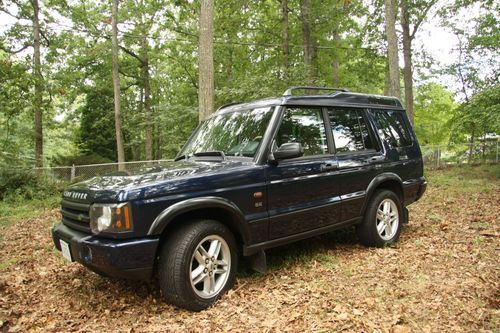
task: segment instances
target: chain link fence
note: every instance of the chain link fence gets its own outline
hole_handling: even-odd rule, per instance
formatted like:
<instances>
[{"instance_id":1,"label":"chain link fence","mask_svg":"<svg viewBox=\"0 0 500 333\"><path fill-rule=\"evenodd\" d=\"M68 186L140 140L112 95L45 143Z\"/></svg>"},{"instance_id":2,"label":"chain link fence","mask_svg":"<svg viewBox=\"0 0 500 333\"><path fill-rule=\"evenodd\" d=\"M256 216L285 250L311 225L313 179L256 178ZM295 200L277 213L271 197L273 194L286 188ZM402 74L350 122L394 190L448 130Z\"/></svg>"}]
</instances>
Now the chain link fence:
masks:
<instances>
[{"instance_id":1,"label":"chain link fence","mask_svg":"<svg viewBox=\"0 0 500 333\"><path fill-rule=\"evenodd\" d=\"M469 164L473 165L484 164L490 164L499 163L499 142L495 140L496 141L487 141L474 144L439 145L433 145L421 146L422 155L424 160L424 165L426 169L434 169L454 165Z\"/></svg>"},{"instance_id":2,"label":"chain link fence","mask_svg":"<svg viewBox=\"0 0 500 333\"><path fill-rule=\"evenodd\" d=\"M425 169L435 169L453 165L470 164L490 164L499 163L499 145L498 141L486 141L471 145L470 144L448 145L433 145L421 146ZM119 163L108 163L104 164L80 165L37 168L31 170L44 173L60 181L75 182L88 179L96 176L112 174L119 172ZM151 168L161 168L163 164L173 161L171 160L153 160L151 161L139 161L122 163L123 169L127 171L132 171Z\"/></svg>"},{"instance_id":3,"label":"chain link fence","mask_svg":"<svg viewBox=\"0 0 500 333\"><path fill-rule=\"evenodd\" d=\"M132 171L156 168L161 168L163 164L173 161L174 160L152 160L150 161L139 161L119 163L110 163L100 164L82 165L64 166L40 168L32 169L36 171L41 171L59 180L74 182L88 179L97 176L118 174L120 171L120 164L124 171Z\"/></svg>"}]
</instances>

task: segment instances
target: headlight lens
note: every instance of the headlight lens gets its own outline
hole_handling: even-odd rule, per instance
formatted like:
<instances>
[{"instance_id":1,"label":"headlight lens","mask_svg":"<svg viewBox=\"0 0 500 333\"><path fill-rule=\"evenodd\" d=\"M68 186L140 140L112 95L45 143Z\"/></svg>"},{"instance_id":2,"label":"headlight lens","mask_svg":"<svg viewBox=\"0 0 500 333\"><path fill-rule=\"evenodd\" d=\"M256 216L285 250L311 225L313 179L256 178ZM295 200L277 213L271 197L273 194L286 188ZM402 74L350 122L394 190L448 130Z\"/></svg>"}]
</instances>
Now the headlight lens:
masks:
<instances>
[{"instance_id":1,"label":"headlight lens","mask_svg":"<svg viewBox=\"0 0 500 333\"><path fill-rule=\"evenodd\" d=\"M96 234L103 233L116 233L129 232L133 230L133 226L132 217L130 211L129 203L122 203L120 204L92 204L90 211L90 224L92 232Z\"/></svg>"}]
</instances>

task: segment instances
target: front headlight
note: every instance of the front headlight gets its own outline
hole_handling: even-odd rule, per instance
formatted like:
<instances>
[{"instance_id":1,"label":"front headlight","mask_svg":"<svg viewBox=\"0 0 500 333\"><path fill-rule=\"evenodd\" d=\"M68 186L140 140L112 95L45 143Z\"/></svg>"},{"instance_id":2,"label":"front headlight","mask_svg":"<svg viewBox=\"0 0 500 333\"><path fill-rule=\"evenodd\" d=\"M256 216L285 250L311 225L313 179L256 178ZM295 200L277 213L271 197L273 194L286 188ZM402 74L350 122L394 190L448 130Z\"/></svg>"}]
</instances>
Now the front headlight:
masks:
<instances>
[{"instance_id":1,"label":"front headlight","mask_svg":"<svg viewBox=\"0 0 500 333\"><path fill-rule=\"evenodd\" d=\"M90 209L90 226L93 233L97 234L105 232L108 233L114 233L129 232L133 230L133 224L129 206L128 203L123 203L119 204L93 204Z\"/></svg>"}]
</instances>

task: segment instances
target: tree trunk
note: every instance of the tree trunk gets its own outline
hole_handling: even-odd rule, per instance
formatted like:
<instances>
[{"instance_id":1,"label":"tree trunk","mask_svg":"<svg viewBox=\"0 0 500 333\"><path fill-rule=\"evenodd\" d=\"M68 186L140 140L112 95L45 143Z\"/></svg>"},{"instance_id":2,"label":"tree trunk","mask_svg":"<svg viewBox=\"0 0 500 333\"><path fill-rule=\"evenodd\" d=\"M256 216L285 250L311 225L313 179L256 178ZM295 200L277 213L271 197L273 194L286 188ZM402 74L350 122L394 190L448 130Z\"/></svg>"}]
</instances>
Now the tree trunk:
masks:
<instances>
[{"instance_id":1,"label":"tree trunk","mask_svg":"<svg viewBox=\"0 0 500 333\"><path fill-rule=\"evenodd\" d=\"M409 15L407 5L407 0L401 0L401 21L403 36L403 44L404 66L404 80L405 102L407 114L410 121L413 125L414 118L413 98L413 83L412 60L412 38L410 32L409 19Z\"/></svg>"},{"instance_id":2,"label":"tree trunk","mask_svg":"<svg viewBox=\"0 0 500 333\"><path fill-rule=\"evenodd\" d=\"M282 39L283 47L282 45L283 51L283 62L285 77L288 77L289 59L289 25L288 4L288 0L281 0L282 22Z\"/></svg>"},{"instance_id":3,"label":"tree trunk","mask_svg":"<svg viewBox=\"0 0 500 333\"><path fill-rule=\"evenodd\" d=\"M340 64L338 58L338 51L333 62L332 67L332 77L333 87L339 87L341 79L340 74ZM339 39L340 41L340 36L338 32L338 27L336 27L333 33L333 39L334 43L338 43ZM338 25L338 24L339 23L335 24Z\"/></svg>"},{"instance_id":4,"label":"tree trunk","mask_svg":"<svg viewBox=\"0 0 500 333\"><path fill-rule=\"evenodd\" d=\"M118 44L118 30L117 26L118 14L118 4L119 0L113 0L112 11L112 73L114 92L115 121L116 140L117 150L117 156L119 165L118 170L125 170L125 166L123 163L125 162L123 138L122 135L121 110L120 99L120 80L119 75L118 52L119 47Z\"/></svg>"},{"instance_id":5,"label":"tree trunk","mask_svg":"<svg viewBox=\"0 0 500 333\"><path fill-rule=\"evenodd\" d=\"M314 67L315 52L314 43L312 37L311 15L310 12L311 7L310 4L310 0L300 0L300 17L302 25L302 30L304 49L304 62L308 84L314 84L317 76L316 70Z\"/></svg>"},{"instance_id":6,"label":"tree trunk","mask_svg":"<svg viewBox=\"0 0 500 333\"><path fill-rule=\"evenodd\" d=\"M34 120L35 142L35 151L36 167L43 167L43 104L43 78L41 72L40 40L40 32L39 13L40 9L38 0L33 0L33 6L34 14L33 18L34 34L34 75L35 79L34 90L35 88L34 97L34 101L33 105L34 109Z\"/></svg>"},{"instance_id":7,"label":"tree trunk","mask_svg":"<svg viewBox=\"0 0 500 333\"><path fill-rule=\"evenodd\" d=\"M199 120L202 121L206 119L213 111L214 105L214 75L213 52L213 37L214 33L213 28L214 4L214 0L201 0L201 4L199 24L200 35L199 36L199 92L198 96L199 102Z\"/></svg>"},{"instance_id":8,"label":"tree trunk","mask_svg":"<svg viewBox=\"0 0 500 333\"><path fill-rule=\"evenodd\" d=\"M153 160L153 124L152 120L151 99L150 84L149 61L149 57L148 50L149 46L146 38L143 38L143 46L142 67L142 71L144 91L144 107L146 128L145 129L145 144L146 160Z\"/></svg>"},{"instance_id":9,"label":"tree trunk","mask_svg":"<svg viewBox=\"0 0 500 333\"><path fill-rule=\"evenodd\" d=\"M471 135L469 150L468 162L469 166L472 162L473 153L473 149L475 138L475 125L474 123L472 124Z\"/></svg>"},{"instance_id":10,"label":"tree trunk","mask_svg":"<svg viewBox=\"0 0 500 333\"><path fill-rule=\"evenodd\" d=\"M389 80L390 82L388 95L400 98L400 83L398 57L398 41L395 28L396 12L395 0L385 0L385 28L387 40L387 50L389 70Z\"/></svg>"}]
</instances>

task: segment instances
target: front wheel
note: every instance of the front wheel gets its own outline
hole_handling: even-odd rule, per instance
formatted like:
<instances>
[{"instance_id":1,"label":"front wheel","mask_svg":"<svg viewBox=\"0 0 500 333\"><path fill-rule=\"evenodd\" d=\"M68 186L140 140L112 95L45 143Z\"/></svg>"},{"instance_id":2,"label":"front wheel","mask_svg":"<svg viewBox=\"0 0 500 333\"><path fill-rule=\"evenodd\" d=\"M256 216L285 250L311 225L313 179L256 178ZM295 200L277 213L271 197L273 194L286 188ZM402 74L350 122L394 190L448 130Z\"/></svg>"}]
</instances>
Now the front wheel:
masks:
<instances>
[{"instance_id":1,"label":"front wheel","mask_svg":"<svg viewBox=\"0 0 500 333\"><path fill-rule=\"evenodd\" d=\"M402 204L398 196L393 192L389 190L378 190L373 195L367 207L363 222L355 227L361 243L367 246L378 247L383 247L395 243L398 239L400 235L402 222L404 217Z\"/></svg>"},{"instance_id":2,"label":"front wheel","mask_svg":"<svg viewBox=\"0 0 500 333\"><path fill-rule=\"evenodd\" d=\"M234 283L238 257L236 251L236 246L234 237L227 227L219 222L210 220L198 220L190 222L175 231L166 241L161 251L159 261L159 277L160 287L166 299L170 303L189 310L198 311L205 309L216 302L216 300L232 287Z\"/></svg>"}]
</instances>

